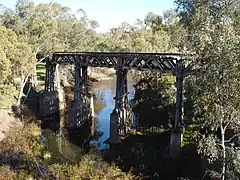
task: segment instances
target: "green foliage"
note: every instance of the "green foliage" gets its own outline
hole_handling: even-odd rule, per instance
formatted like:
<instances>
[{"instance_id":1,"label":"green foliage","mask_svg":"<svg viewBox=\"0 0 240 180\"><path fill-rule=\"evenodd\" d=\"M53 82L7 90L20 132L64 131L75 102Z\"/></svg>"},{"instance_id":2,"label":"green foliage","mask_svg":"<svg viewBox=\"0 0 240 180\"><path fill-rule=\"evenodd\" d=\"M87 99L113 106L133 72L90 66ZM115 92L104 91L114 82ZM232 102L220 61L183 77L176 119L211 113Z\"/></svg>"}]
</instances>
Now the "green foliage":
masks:
<instances>
[{"instance_id":1,"label":"green foliage","mask_svg":"<svg viewBox=\"0 0 240 180\"><path fill-rule=\"evenodd\" d=\"M10 64L10 60L6 58L6 56L3 50L4 49L0 49L0 58L1 56L0 61L0 73L1 71L0 76L1 81L5 81L7 78L9 74L11 69L10 70L11 65Z\"/></svg>"},{"instance_id":2,"label":"green foliage","mask_svg":"<svg viewBox=\"0 0 240 180\"><path fill-rule=\"evenodd\" d=\"M29 123L31 124L26 124L22 126L18 125L13 128L7 133L5 138L0 142L0 155L1 153L0 159L2 164L0 167L1 175L4 175L6 179L24 179L29 178L36 175L38 171L37 168L37 162L40 162L43 154L46 150L44 144L40 143L40 137L41 131L39 127L33 123ZM9 170L8 165L10 168Z\"/></svg>"},{"instance_id":3,"label":"green foliage","mask_svg":"<svg viewBox=\"0 0 240 180\"><path fill-rule=\"evenodd\" d=\"M219 158L219 150L217 144L216 137L212 136L214 135L210 135L206 137L204 136L203 135L199 142L198 147L198 153L202 155L203 155L204 159L205 157L209 163L213 163L215 161Z\"/></svg>"},{"instance_id":4,"label":"green foliage","mask_svg":"<svg viewBox=\"0 0 240 180\"><path fill-rule=\"evenodd\" d=\"M18 92L17 93L16 87L11 84L0 84L0 108L9 108L9 107L12 103L14 100L14 96L17 96Z\"/></svg>"},{"instance_id":5,"label":"green foliage","mask_svg":"<svg viewBox=\"0 0 240 180\"><path fill-rule=\"evenodd\" d=\"M190 124L190 126L189 124L185 130L184 129L183 136L182 147L185 147L189 145L189 144L193 144L195 139L196 134L197 134L200 129L199 125L194 124Z\"/></svg>"},{"instance_id":6,"label":"green foliage","mask_svg":"<svg viewBox=\"0 0 240 180\"><path fill-rule=\"evenodd\" d=\"M240 95L240 70L240 63L239 59L240 49L240 38L239 33L236 27L237 17L237 12L240 7L239 1L221 0L222 1L214 0L202 1L198 0L194 1L185 0L177 1L179 14L185 28L188 33L186 47L187 51L196 54L196 59L192 62L196 68L200 68L204 73L196 79L194 92L195 116L195 120L202 125L202 135L200 135L201 140L197 142L199 152L208 159L211 163L216 160L220 160L222 164L222 179L224 179L227 158L228 160L230 156L227 153L226 147L230 145L224 141L236 133L239 133L240 123L239 119L240 117L240 103L239 99ZM226 133L230 130L232 133L228 134Z\"/></svg>"},{"instance_id":7,"label":"green foliage","mask_svg":"<svg viewBox=\"0 0 240 180\"><path fill-rule=\"evenodd\" d=\"M1 75L1 77L6 77L9 75L16 76L20 74L20 72L25 74L30 73L34 66L34 56L33 56L31 47L27 44L23 42L21 42L17 36L16 32L15 34L11 29L8 29L2 26L0 26L0 40L1 48L0 52L2 56L0 57L3 58L2 63L1 61L2 65L3 71L1 71L1 74L5 72L9 74L4 75L6 76ZM1 79L1 81L7 80L6 79L6 78Z\"/></svg>"},{"instance_id":8,"label":"green foliage","mask_svg":"<svg viewBox=\"0 0 240 180\"><path fill-rule=\"evenodd\" d=\"M238 61L240 49L239 48L239 37L235 31L232 24L235 17L233 13L240 5L234 2L226 1L216 2L213 0L207 3L203 3L197 1L187 8L192 8L192 11L186 12L191 14L183 17L187 20L186 26L194 26L194 30L189 28L189 49L194 52L196 52L198 57L203 60L194 63L204 71L204 75L199 78L196 82L197 86L196 85L197 90L195 98L196 108L199 118L201 115L203 122L215 129L219 127L220 123L224 125L229 124L229 128L237 128L239 113L239 95L240 90L239 77L240 77L239 70L239 61ZM219 121L223 118L220 116L224 116L223 123ZM223 21L227 18L231 21ZM221 109L225 109L223 113Z\"/></svg>"},{"instance_id":9,"label":"green foliage","mask_svg":"<svg viewBox=\"0 0 240 180\"><path fill-rule=\"evenodd\" d=\"M25 75L31 74L32 70L35 65L34 60L34 58L31 47L27 44L20 41L16 34L13 31L2 26L0 26L0 61L0 100L1 100L0 107L8 107L11 102L12 104L13 98L13 96L17 94L16 92L16 88L18 88L17 83L13 81L15 78L24 76Z\"/></svg>"},{"instance_id":10,"label":"green foliage","mask_svg":"<svg viewBox=\"0 0 240 180\"><path fill-rule=\"evenodd\" d=\"M173 103L175 99L175 90L174 86L175 82L174 78L171 76L164 76L156 74L151 74L153 75L143 77L135 86L135 94L134 98L132 102L132 109L134 113L139 115L138 121L140 126L146 127L150 127L152 126L168 128L171 127L174 115L174 105ZM147 114L143 112L148 112Z\"/></svg>"},{"instance_id":11,"label":"green foliage","mask_svg":"<svg viewBox=\"0 0 240 180\"><path fill-rule=\"evenodd\" d=\"M0 166L0 180L18 180L33 179L33 177L31 173L29 171L25 170L21 170L17 172L16 172L9 167L10 166Z\"/></svg>"}]
</instances>

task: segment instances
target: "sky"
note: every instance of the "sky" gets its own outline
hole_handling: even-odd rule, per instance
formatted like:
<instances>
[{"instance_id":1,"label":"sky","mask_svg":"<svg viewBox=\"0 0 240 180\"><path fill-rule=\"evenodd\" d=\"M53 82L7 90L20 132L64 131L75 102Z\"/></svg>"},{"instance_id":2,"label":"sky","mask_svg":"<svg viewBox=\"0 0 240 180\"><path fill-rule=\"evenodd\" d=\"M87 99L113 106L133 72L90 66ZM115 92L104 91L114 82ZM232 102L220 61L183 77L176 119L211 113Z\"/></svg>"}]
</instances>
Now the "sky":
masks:
<instances>
[{"instance_id":1,"label":"sky","mask_svg":"<svg viewBox=\"0 0 240 180\"><path fill-rule=\"evenodd\" d=\"M34 2L39 3L43 3L56 2L63 5L71 8L74 13L79 9L83 9L86 13L89 18L98 21L100 26L97 30L99 32L106 32L111 28L116 27L122 23L120 22L127 22L132 24L138 19L143 20L145 16L148 12L152 12L158 14L162 14L163 11L169 9L174 8L174 0L33 0ZM14 9L17 0L0 0L0 4L2 4L7 7Z\"/></svg>"}]
</instances>

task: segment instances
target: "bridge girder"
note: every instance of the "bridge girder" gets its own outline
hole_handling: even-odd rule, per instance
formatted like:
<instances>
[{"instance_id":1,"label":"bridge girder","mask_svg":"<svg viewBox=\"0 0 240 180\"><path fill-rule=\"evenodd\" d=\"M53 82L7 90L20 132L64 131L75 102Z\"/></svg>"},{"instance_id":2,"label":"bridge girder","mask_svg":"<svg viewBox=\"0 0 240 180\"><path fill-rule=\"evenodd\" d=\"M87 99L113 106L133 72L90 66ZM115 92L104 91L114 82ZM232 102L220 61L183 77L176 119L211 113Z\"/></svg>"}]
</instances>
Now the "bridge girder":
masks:
<instances>
[{"instance_id":1,"label":"bridge girder","mask_svg":"<svg viewBox=\"0 0 240 180\"><path fill-rule=\"evenodd\" d=\"M124 53L92 52L57 52L53 54L52 62L60 64L74 64L78 63L84 66L97 67L102 67L118 69L117 64L120 59L122 65L122 69L128 70L133 69L141 71L147 71L167 73L171 73L172 75L176 75L176 65L178 62L186 60L184 55L177 53Z\"/></svg>"}]
</instances>

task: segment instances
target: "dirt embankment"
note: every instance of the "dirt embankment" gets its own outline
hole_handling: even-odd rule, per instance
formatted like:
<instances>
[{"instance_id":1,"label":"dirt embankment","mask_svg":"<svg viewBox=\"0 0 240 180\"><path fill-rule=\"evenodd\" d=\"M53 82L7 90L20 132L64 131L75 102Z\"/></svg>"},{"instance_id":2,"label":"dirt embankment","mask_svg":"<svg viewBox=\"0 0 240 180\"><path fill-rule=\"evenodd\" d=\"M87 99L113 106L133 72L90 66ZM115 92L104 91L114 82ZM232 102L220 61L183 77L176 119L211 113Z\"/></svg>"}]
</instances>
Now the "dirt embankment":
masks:
<instances>
[{"instance_id":1,"label":"dirt embankment","mask_svg":"<svg viewBox=\"0 0 240 180\"><path fill-rule=\"evenodd\" d=\"M91 67L88 69L88 73L89 77L90 77L97 80L105 80L113 78L115 74L115 70L112 68L105 68Z\"/></svg>"},{"instance_id":2,"label":"dirt embankment","mask_svg":"<svg viewBox=\"0 0 240 180\"><path fill-rule=\"evenodd\" d=\"M21 121L15 118L11 115L11 111L5 110L1 110L0 108L0 141L4 138L6 133L12 128L15 128L16 126L20 126L22 125Z\"/></svg>"}]
</instances>

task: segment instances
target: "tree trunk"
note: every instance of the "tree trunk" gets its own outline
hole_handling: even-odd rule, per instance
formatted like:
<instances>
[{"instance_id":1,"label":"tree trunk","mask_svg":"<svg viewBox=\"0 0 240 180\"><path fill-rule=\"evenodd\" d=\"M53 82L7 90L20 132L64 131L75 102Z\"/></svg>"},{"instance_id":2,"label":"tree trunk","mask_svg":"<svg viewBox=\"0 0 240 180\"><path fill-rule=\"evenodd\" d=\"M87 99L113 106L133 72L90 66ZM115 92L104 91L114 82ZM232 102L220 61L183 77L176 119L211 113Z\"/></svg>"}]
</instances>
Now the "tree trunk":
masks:
<instances>
[{"instance_id":1,"label":"tree trunk","mask_svg":"<svg viewBox=\"0 0 240 180\"><path fill-rule=\"evenodd\" d=\"M35 88L38 84L37 77L37 63L34 67L34 71L32 79L32 84Z\"/></svg>"},{"instance_id":2,"label":"tree trunk","mask_svg":"<svg viewBox=\"0 0 240 180\"><path fill-rule=\"evenodd\" d=\"M20 104L21 98L23 94L23 90L26 83L28 79L28 76L21 75L21 85L18 97L17 104L18 106Z\"/></svg>"},{"instance_id":3,"label":"tree trunk","mask_svg":"<svg viewBox=\"0 0 240 180\"><path fill-rule=\"evenodd\" d=\"M222 180L225 180L226 164L226 154L225 139L225 130L221 124L221 139L222 143L221 141L222 149L223 156L222 169Z\"/></svg>"}]
</instances>

